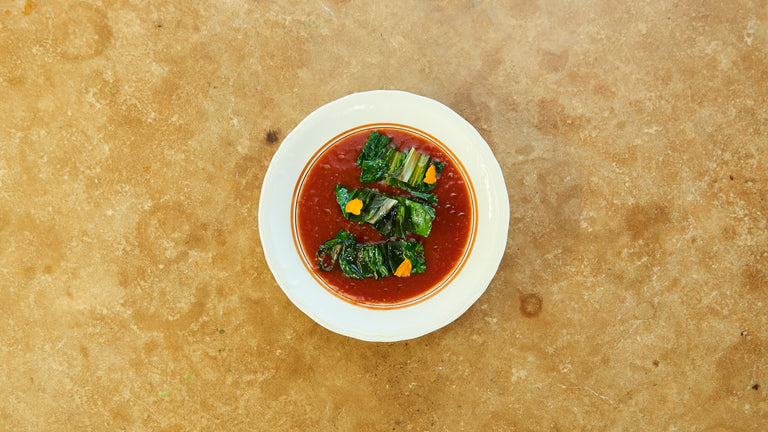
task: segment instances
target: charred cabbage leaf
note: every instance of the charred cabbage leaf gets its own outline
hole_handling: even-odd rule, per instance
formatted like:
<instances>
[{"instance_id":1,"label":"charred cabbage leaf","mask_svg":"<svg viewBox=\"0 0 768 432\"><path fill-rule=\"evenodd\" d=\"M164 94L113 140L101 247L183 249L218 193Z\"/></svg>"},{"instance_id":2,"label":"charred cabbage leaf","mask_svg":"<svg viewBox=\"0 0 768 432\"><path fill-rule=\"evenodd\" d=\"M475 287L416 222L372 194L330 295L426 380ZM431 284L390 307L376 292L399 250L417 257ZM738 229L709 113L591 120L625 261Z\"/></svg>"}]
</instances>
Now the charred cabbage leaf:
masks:
<instances>
[{"instance_id":1,"label":"charred cabbage leaf","mask_svg":"<svg viewBox=\"0 0 768 432\"><path fill-rule=\"evenodd\" d=\"M347 219L361 223L369 223L380 233L387 238L396 237L403 238L407 232L417 234L425 237L429 235L435 215L435 208L425 202L415 199L384 194L367 188L357 189L348 189L340 185L336 185L336 197L343 214ZM351 213L346 210L347 203L356 199L362 201L362 208L358 214Z\"/></svg>"},{"instance_id":2,"label":"charred cabbage leaf","mask_svg":"<svg viewBox=\"0 0 768 432\"><path fill-rule=\"evenodd\" d=\"M434 172L439 173L443 170L444 164L434 160L412 148L407 152L401 152L396 149L389 138L376 132L371 132L357 160L357 165L361 167L360 183L372 183L380 180L390 185L404 189L416 197L435 203L437 200L435 194L428 193L435 187L435 183L425 183L425 176L430 166L434 166Z\"/></svg>"},{"instance_id":3,"label":"charred cabbage leaf","mask_svg":"<svg viewBox=\"0 0 768 432\"><path fill-rule=\"evenodd\" d=\"M396 240L373 244L365 244L357 243L355 237L347 231L341 229L336 236L322 244L316 254L318 267L324 271L331 271L337 265L346 276L358 279L372 277L379 279L393 274L401 263L406 259L410 261L412 268L410 273L423 273L426 269L423 246L419 241L401 240Z\"/></svg>"}]
</instances>

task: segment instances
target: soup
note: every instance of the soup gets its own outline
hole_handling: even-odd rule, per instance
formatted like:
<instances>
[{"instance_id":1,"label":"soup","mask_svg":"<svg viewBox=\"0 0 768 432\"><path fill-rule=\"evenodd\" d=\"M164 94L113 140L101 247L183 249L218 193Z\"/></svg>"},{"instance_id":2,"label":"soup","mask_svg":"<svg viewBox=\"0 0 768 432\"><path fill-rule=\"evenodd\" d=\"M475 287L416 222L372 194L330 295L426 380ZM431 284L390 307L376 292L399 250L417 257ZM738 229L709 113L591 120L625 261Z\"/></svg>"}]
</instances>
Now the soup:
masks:
<instances>
[{"instance_id":1,"label":"soup","mask_svg":"<svg viewBox=\"0 0 768 432\"><path fill-rule=\"evenodd\" d=\"M383 126L351 131L324 146L307 166L296 188L292 210L294 235L304 262L320 282L333 293L352 303L373 307L395 307L414 303L436 292L458 273L471 248L475 228L474 203L471 187L459 163L435 141L423 133L397 126ZM368 137L374 131L389 137L398 150L407 151L413 148L445 165L432 192L436 195L435 216L430 234L426 237L408 233L405 239L421 241L427 266L425 273L414 273L407 277L388 276L377 280L373 278L357 279L346 276L337 268L331 271L321 271L316 262L315 255L319 247L342 230L350 231L360 243L378 243L387 240L370 225L350 221L344 217L336 200L334 189L338 183L347 188L370 188L390 195L409 196L404 190L382 183L361 183L359 179L361 170L356 161Z\"/></svg>"}]
</instances>

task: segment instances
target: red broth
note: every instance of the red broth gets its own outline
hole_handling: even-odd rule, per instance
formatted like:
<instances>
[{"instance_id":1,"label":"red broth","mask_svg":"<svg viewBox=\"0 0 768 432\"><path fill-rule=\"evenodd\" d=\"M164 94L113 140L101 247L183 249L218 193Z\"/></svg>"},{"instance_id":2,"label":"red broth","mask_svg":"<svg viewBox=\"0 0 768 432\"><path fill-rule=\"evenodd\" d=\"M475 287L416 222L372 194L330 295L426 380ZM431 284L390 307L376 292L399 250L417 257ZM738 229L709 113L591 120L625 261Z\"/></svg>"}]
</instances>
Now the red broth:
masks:
<instances>
[{"instance_id":1,"label":"red broth","mask_svg":"<svg viewBox=\"0 0 768 432\"><path fill-rule=\"evenodd\" d=\"M353 132L327 147L315 160L300 183L294 208L295 222L299 243L304 255L304 261L332 292L353 303L377 307L389 307L407 304L418 300L433 292L459 268L468 253L474 228L470 187L456 163L431 140L408 130L392 127L380 127ZM424 246L427 269L424 273L401 277L390 276L377 280L373 278L356 279L345 276L337 266L330 273L318 269L315 256L317 249L343 229L353 234L358 242L375 243L387 240L368 224L359 224L344 218L335 197L335 185L340 184L348 188L371 188L388 194L407 196L407 192L382 183L364 184L359 182L360 169L355 162L370 133L374 130L391 138L398 150L405 151L414 148L445 164L444 170L439 174L437 184L433 191L439 199L430 235L426 237L410 234L408 240L420 240Z\"/></svg>"}]
</instances>

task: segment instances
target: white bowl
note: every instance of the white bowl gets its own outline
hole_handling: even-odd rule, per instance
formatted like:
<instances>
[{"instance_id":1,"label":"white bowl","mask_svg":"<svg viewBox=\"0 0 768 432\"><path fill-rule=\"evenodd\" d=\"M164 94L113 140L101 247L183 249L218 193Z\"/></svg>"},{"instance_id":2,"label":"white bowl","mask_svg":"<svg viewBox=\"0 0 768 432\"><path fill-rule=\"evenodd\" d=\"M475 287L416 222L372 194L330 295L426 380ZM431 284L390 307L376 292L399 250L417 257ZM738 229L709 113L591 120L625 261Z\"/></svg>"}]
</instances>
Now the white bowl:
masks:
<instances>
[{"instance_id":1,"label":"white bowl","mask_svg":"<svg viewBox=\"0 0 768 432\"><path fill-rule=\"evenodd\" d=\"M259 207L259 231L267 263L282 290L299 309L323 327L340 334L367 341L391 342L419 337L449 324L466 311L483 293L494 276L505 250L509 219L509 202L501 169L486 142L469 123L445 105L428 98L401 91L371 91L352 94L327 104L310 114L286 136L272 159L263 182ZM371 124L399 124L426 132L447 147L463 165L475 192L477 229L473 246L461 270L447 285L425 300L400 308L377 309L353 304L331 293L316 280L303 262L292 233L291 198L304 167L321 147L343 132Z\"/></svg>"}]
</instances>

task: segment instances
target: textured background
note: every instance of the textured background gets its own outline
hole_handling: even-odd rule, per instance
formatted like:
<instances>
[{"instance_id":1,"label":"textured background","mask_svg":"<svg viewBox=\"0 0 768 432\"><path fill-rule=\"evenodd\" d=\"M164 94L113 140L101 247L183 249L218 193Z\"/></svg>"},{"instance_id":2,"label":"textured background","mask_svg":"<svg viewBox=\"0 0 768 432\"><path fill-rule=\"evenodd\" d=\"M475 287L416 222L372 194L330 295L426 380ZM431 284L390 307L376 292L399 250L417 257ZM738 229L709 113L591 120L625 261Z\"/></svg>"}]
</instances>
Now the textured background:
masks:
<instances>
[{"instance_id":1,"label":"textured background","mask_svg":"<svg viewBox=\"0 0 768 432\"><path fill-rule=\"evenodd\" d=\"M331 0L296 2L236 0L188 2L0 0L0 430L143 430L538 431L605 430L763 431L768 420L768 51L767 1L353 1ZM266 266L257 231L257 208L263 175L282 138L312 109L349 93L373 89L402 89L437 99L467 118L487 140L502 166L512 207L508 246L498 273L483 297L456 322L423 338L392 344L365 343L330 333L309 319L287 300Z\"/></svg>"}]
</instances>

